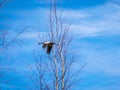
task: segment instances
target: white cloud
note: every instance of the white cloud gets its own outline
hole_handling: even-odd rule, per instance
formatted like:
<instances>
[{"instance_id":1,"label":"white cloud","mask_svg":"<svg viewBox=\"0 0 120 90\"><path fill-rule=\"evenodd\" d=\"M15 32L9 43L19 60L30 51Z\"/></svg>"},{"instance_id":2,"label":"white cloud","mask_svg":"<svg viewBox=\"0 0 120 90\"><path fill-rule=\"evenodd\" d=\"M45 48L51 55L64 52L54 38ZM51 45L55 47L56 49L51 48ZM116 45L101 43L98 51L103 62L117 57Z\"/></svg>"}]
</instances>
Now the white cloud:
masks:
<instances>
[{"instance_id":1,"label":"white cloud","mask_svg":"<svg viewBox=\"0 0 120 90\"><path fill-rule=\"evenodd\" d=\"M31 31L29 33L29 31L22 34L21 35L20 37L23 39L34 40L39 39L40 36L41 38L47 36L47 34L48 33L44 32L33 31L35 30Z\"/></svg>"},{"instance_id":2,"label":"white cloud","mask_svg":"<svg viewBox=\"0 0 120 90\"><path fill-rule=\"evenodd\" d=\"M97 85L99 86L95 86L83 87L77 87L79 88L75 90L81 89L84 90L111 90L116 89L114 90L119 90L120 88L119 86L113 85L109 86L111 85L105 86L101 86Z\"/></svg>"},{"instance_id":3,"label":"white cloud","mask_svg":"<svg viewBox=\"0 0 120 90\"><path fill-rule=\"evenodd\" d=\"M74 22L71 28L72 28L72 31L77 34L84 36L84 37L89 36L96 36L100 35L113 34L120 34L120 26L119 28L120 22L120 6L116 4L109 2L108 2L104 4L103 5L91 8L79 10L74 10L72 11L71 9L72 17L71 16L69 17L68 15L68 19L72 18L71 19L71 21L75 21ZM84 12L85 13L80 13L80 12Z\"/></svg>"},{"instance_id":4,"label":"white cloud","mask_svg":"<svg viewBox=\"0 0 120 90\"><path fill-rule=\"evenodd\" d=\"M92 36L96 36L96 34L100 32L99 29L96 28L91 26L77 25L71 25L71 28L70 28L72 31L73 36L74 34L79 36L80 37Z\"/></svg>"},{"instance_id":5,"label":"white cloud","mask_svg":"<svg viewBox=\"0 0 120 90\"><path fill-rule=\"evenodd\" d=\"M120 5L116 4L118 3L113 3L117 1L118 2L117 0L112 0L114 1L108 2L99 6L89 8L85 8L78 10L70 10L64 9L66 10L60 9L58 9L58 13L59 12L63 11L63 17L65 18L69 21L73 22L73 24L71 28L73 29L74 34L78 34L78 31L81 36L81 33L83 37L90 36L94 36L108 34L120 34L120 26L119 28L120 22ZM48 29L49 22L48 21L49 13L49 9L41 8L34 8L36 9L20 11L19 12L17 11L12 12L13 15L19 18L15 19L12 20L14 21L10 21L10 25L13 25L10 27L16 27L24 23L27 25L33 26L37 26L37 24L39 28L42 31L47 31ZM39 26L38 24L38 20L39 22ZM8 20L7 22L9 22Z\"/></svg>"},{"instance_id":6,"label":"white cloud","mask_svg":"<svg viewBox=\"0 0 120 90\"><path fill-rule=\"evenodd\" d=\"M69 21L74 21L71 27L71 29L73 33L75 36L78 35L77 38L83 37L94 36L110 34L120 34L120 23L119 19L120 15L120 6L116 4L110 3L106 3L106 4L99 6L85 9L79 10L66 10L63 12L68 13L68 15L66 14L62 15L67 19L69 19ZM120 68L118 65L119 61L115 61L114 66L113 63L113 58L111 60L111 57L108 52L105 53L101 52L100 53L96 51L92 50L88 52L88 50L84 50L86 51L82 53L85 54L87 62L91 62L89 63L88 64L88 68L87 68L90 72L95 71L102 71L108 74L120 75L120 72L118 68ZM46 28L44 24L46 23L46 27L48 23L48 21L47 23L48 18L46 18L48 14L48 9L44 9L38 8L34 10L24 11L17 13L17 15L21 17L20 20L14 20L16 21L12 24L15 26L19 24L19 22L25 22L29 25L33 25L33 26L37 25L37 20L39 19L40 21L40 25L38 26L42 29L39 30L44 30L46 33ZM37 39L38 36L37 35L38 32L33 31L31 32L27 32L22 35L21 38L29 40L33 39ZM25 45L23 48L27 50L32 50L29 48L33 48L33 44L28 44L30 45ZM42 37L42 39L45 33L41 33ZM114 54L119 54L119 52ZM118 55L116 60L118 60ZM107 55L109 55L108 56L104 56ZM112 57L116 57L114 56L113 56ZM112 55L111 53L110 55Z\"/></svg>"},{"instance_id":7,"label":"white cloud","mask_svg":"<svg viewBox=\"0 0 120 90\"><path fill-rule=\"evenodd\" d=\"M89 13L85 12L81 10L76 11L78 10L65 10L63 13L63 17L69 19L79 19L77 18L81 19L79 18L85 18L90 16ZM63 11L61 10L60 10L61 12Z\"/></svg>"},{"instance_id":8,"label":"white cloud","mask_svg":"<svg viewBox=\"0 0 120 90\"><path fill-rule=\"evenodd\" d=\"M120 64L119 58L120 60L119 52L120 54L120 48L108 50L109 49L103 50L99 50L99 51L95 49L91 49L89 48L89 50L86 46L86 49L82 49L81 52L82 56L84 57L84 61L86 62L85 72L89 73L102 72L108 75L113 76L111 75L115 76L119 76L120 74L120 69L118 68L120 68L119 64ZM88 45L89 46L90 48L90 45Z\"/></svg>"}]
</instances>

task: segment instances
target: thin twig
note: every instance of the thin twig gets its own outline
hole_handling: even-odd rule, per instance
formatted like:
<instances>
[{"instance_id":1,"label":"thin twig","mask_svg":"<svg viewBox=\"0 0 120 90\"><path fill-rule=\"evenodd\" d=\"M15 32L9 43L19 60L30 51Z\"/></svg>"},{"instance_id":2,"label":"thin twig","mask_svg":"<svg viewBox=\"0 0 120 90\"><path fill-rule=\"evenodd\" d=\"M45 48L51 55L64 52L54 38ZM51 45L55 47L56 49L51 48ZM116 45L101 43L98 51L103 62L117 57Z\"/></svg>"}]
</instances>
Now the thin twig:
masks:
<instances>
[{"instance_id":1,"label":"thin twig","mask_svg":"<svg viewBox=\"0 0 120 90\"><path fill-rule=\"evenodd\" d=\"M4 48L6 48L12 44L19 36L21 33L24 33L22 32L29 28L29 26L27 26L25 27L13 38L9 43L4 46Z\"/></svg>"}]
</instances>

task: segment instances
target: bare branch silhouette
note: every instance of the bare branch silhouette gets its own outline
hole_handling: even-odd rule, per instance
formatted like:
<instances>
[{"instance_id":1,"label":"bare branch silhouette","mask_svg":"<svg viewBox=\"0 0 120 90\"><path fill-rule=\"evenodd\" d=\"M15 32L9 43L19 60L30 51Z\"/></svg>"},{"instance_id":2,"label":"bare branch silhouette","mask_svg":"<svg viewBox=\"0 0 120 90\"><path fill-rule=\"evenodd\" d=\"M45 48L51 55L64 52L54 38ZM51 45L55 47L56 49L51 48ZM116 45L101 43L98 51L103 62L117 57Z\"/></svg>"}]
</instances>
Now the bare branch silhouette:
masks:
<instances>
[{"instance_id":1,"label":"bare branch silhouette","mask_svg":"<svg viewBox=\"0 0 120 90\"><path fill-rule=\"evenodd\" d=\"M70 33L70 29L71 23L66 25L64 17L62 16L62 12L59 11L58 13L57 8L57 4L56 0L51 0L51 3L49 15L49 32L48 30L49 43L46 44L40 42L39 44L41 45L43 44L43 48L47 47L50 42L60 43L57 45L52 46L52 48L49 54L47 53L44 54L46 55L37 55L40 56L40 57L36 59L35 60L37 64L37 65L34 66L37 68L37 72L39 73L38 80L39 84L38 85L40 89L37 90L73 90L73 84L77 82L75 81L78 80L81 71L84 67L84 65L82 66L80 65L78 69L72 68L77 66L74 64L76 60L75 56L74 51L71 50L72 35L71 37Z\"/></svg>"},{"instance_id":2,"label":"bare branch silhouette","mask_svg":"<svg viewBox=\"0 0 120 90\"><path fill-rule=\"evenodd\" d=\"M3 5L6 1L7 0L3 0L1 1L0 2L0 7L4 6Z\"/></svg>"}]
</instances>

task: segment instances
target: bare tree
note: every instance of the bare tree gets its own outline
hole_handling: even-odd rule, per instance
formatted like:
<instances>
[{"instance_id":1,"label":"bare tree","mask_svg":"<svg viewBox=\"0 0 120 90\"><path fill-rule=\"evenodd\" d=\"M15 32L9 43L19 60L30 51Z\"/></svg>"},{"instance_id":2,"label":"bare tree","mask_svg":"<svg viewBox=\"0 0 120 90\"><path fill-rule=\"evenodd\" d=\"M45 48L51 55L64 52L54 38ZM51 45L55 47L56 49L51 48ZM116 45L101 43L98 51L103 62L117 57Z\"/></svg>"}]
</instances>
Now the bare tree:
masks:
<instances>
[{"instance_id":1,"label":"bare tree","mask_svg":"<svg viewBox=\"0 0 120 90\"><path fill-rule=\"evenodd\" d=\"M3 64L5 64L5 59L2 59L3 55L8 56L10 54L9 51L9 47L11 47L15 48L13 47L15 44L20 45L16 42L18 41L18 37L27 29L29 28L29 26L25 26L25 27L18 31L16 33L13 37L13 35L11 36L9 36L10 32L7 32L10 30L3 30L2 28L2 31L0 27L0 84L8 84L8 82L9 82L14 79L7 79L4 77L6 77L5 73L8 72L14 71L14 69L9 67ZM4 5L7 0L0 0L0 8ZM2 88L0 85L0 90L2 90ZM6 79L4 81L3 77L4 78ZM2 18L1 16L0 18ZM7 60L6 61L7 63Z\"/></svg>"},{"instance_id":2,"label":"bare tree","mask_svg":"<svg viewBox=\"0 0 120 90\"><path fill-rule=\"evenodd\" d=\"M24 31L30 27L27 26L25 27L18 32L15 36L9 36L13 39L10 40L7 36L8 35L9 37L8 31L1 31L0 34L0 84L7 84L12 80L14 80L14 78L12 79L13 78L3 80L3 78L7 77L6 76L5 73L12 72L16 72L14 68L10 68L10 67L5 65L6 61L8 64L7 59L5 62L5 59L2 59L3 56L7 56L6 60L7 58L8 59L10 54L9 51L9 47L12 47L14 50L14 46L17 45L18 45L20 44L16 41L19 41L19 38L18 38L23 32ZM2 89L0 85L0 90Z\"/></svg>"},{"instance_id":3,"label":"bare tree","mask_svg":"<svg viewBox=\"0 0 120 90\"><path fill-rule=\"evenodd\" d=\"M9 38L6 36L9 34L8 31L4 30L0 32L0 52L2 53L6 53L8 51L8 47L13 46L14 43L15 45L15 41L17 44L17 40L20 35L26 30L31 27L27 26L25 26L23 29L19 30L19 32L14 36L13 37L10 41ZM11 35L11 37L12 37L12 36Z\"/></svg>"},{"instance_id":4,"label":"bare tree","mask_svg":"<svg viewBox=\"0 0 120 90\"><path fill-rule=\"evenodd\" d=\"M11 47L13 43L16 42L17 39L20 35L22 33L27 29L31 27L28 26L25 26L23 29L19 30L17 34L15 36L14 35L12 39L8 41L9 38L7 38L8 33L9 35L8 30L0 30L0 51L7 51L7 49L10 45ZM7 0L1 0L0 3L0 8L4 5Z\"/></svg>"},{"instance_id":5,"label":"bare tree","mask_svg":"<svg viewBox=\"0 0 120 90\"><path fill-rule=\"evenodd\" d=\"M43 55L39 55L36 59L35 57L36 63L36 69L33 69L33 67L31 67L31 71L32 70L34 74L38 76L39 80L37 81L32 78L32 76L30 76L31 80L33 81L37 88L35 89L40 90L73 90L72 86L79 77L79 76L81 69L85 66L80 66L79 69L75 69L74 67L75 67L74 61L75 63L75 57L74 52L75 51L71 50L71 44L72 38L70 34L70 28L71 24L67 25L66 25L65 21L66 21L64 17L63 18L62 13L60 10L58 13L56 5L56 0L51 0L51 3L49 15L49 30L48 34L49 38L49 41L56 43L58 43L58 45L54 45L50 54ZM37 73L37 74L34 73L38 72Z\"/></svg>"}]
</instances>

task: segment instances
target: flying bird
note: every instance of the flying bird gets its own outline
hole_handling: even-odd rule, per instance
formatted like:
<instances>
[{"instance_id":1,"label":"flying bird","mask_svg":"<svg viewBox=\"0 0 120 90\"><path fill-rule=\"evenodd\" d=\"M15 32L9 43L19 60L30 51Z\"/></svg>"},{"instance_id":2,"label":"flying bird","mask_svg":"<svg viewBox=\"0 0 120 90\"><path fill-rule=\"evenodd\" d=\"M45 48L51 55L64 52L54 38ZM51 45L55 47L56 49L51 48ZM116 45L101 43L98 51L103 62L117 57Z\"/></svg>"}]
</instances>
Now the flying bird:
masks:
<instances>
[{"instance_id":1,"label":"flying bird","mask_svg":"<svg viewBox=\"0 0 120 90\"><path fill-rule=\"evenodd\" d=\"M54 44L58 45L54 42L50 41L46 41L44 42L40 42L37 44L43 44L42 47L43 49L47 48L47 54L50 54L52 48Z\"/></svg>"}]
</instances>

